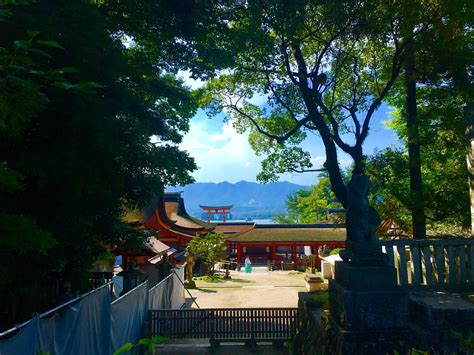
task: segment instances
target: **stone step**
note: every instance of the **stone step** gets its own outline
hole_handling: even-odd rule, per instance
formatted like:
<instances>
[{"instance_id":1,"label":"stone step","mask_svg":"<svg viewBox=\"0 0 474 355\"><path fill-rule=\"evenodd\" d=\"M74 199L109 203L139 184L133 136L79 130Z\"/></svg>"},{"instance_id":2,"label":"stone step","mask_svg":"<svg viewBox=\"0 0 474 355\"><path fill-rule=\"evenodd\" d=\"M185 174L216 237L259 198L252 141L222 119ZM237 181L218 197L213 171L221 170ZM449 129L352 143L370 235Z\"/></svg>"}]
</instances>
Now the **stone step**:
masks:
<instances>
[{"instance_id":1,"label":"stone step","mask_svg":"<svg viewBox=\"0 0 474 355\"><path fill-rule=\"evenodd\" d=\"M421 327L431 329L472 329L474 326L474 304L470 302L459 294L444 292L427 291L412 293L409 296L409 307L410 317L413 323Z\"/></svg>"},{"instance_id":2,"label":"stone step","mask_svg":"<svg viewBox=\"0 0 474 355\"><path fill-rule=\"evenodd\" d=\"M189 339L187 340L174 340L172 343L168 342L164 344L159 344L157 347L157 353L166 355L169 354L200 354L209 353L221 355L225 355L229 354L236 355L259 354L266 355L285 355L289 354L289 350L286 348L272 346L271 344L264 345L260 344L253 348L246 347L243 342L229 343L224 343L219 346L212 349L211 348L208 341L204 341L199 339ZM181 341L183 343L177 343Z\"/></svg>"}]
</instances>

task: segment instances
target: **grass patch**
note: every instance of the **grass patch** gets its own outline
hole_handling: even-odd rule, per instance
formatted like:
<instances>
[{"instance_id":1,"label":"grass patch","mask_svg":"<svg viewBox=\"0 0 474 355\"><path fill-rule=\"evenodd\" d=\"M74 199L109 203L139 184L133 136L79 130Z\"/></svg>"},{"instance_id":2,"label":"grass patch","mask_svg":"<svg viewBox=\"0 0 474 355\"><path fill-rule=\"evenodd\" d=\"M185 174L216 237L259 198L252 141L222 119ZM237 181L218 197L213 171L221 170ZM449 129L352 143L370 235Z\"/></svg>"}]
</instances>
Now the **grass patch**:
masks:
<instances>
[{"instance_id":1,"label":"grass patch","mask_svg":"<svg viewBox=\"0 0 474 355\"><path fill-rule=\"evenodd\" d=\"M200 281L204 283L227 283L225 282L232 283L255 283L255 281L246 280L238 278L224 279L224 275L206 275L208 276L204 276L195 278L195 280L199 282Z\"/></svg>"},{"instance_id":2,"label":"grass patch","mask_svg":"<svg viewBox=\"0 0 474 355\"><path fill-rule=\"evenodd\" d=\"M221 275L208 275L204 276L196 278L196 280L202 281L208 283L218 283L225 282L225 281Z\"/></svg>"},{"instance_id":3,"label":"grass patch","mask_svg":"<svg viewBox=\"0 0 474 355\"><path fill-rule=\"evenodd\" d=\"M325 310L329 310L329 294L327 290L323 290L325 291L318 291L317 293L311 294L311 298L318 303L320 303L321 304L321 308Z\"/></svg>"}]
</instances>

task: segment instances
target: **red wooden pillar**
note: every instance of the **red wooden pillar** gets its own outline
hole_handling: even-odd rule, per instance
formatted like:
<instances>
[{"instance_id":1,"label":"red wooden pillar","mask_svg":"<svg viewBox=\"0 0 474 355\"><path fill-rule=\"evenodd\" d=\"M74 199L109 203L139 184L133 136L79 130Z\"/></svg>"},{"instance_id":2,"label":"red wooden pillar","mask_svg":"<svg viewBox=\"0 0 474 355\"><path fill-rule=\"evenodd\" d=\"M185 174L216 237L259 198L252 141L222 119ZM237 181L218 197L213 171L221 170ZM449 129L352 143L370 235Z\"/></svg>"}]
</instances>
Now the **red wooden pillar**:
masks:
<instances>
[{"instance_id":1,"label":"red wooden pillar","mask_svg":"<svg viewBox=\"0 0 474 355\"><path fill-rule=\"evenodd\" d=\"M291 247L292 256L292 260L296 265L296 244L292 244Z\"/></svg>"},{"instance_id":2,"label":"red wooden pillar","mask_svg":"<svg viewBox=\"0 0 474 355\"><path fill-rule=\"evenodd\" d=\"M273 242L270 246L270 259L272 263L275 261L275 252L276 247L274 243Z\"/></svg>"},{"instance_id":3,"label":"red wooden pillar","mask_svg":"<svg viewBox=\"0 0 474 355\"><path fill-rule=\"evenodd\" d=\"M241 257L242 259L242 247L240 243L238 243L237 246L237 263L241 263L242 262Z\"/></svg>"}]
</instances>

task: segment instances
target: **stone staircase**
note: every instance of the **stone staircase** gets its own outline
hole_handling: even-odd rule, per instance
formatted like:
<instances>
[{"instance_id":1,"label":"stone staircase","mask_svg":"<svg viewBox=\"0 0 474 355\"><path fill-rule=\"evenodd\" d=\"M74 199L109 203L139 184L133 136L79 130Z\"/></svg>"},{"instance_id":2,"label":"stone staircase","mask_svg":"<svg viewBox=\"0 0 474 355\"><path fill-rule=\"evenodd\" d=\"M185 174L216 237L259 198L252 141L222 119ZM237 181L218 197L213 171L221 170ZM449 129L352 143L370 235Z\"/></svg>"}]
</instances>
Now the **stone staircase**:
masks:
<instances>
[{"instance_id":1,"label":"stone staircase","mask_svg":"<svg viewBox=\"0 0 474 355\"><path fill-rule=\"evenodd\" d=\"M235 355L259 354L266 355L286 355L291 354L287 348L274 346L270 343L258 343L257 346L252 348L248 347L243 343L235 342L237 343L226 343L215 348L211 348L209 342L205 339L183 339L179 340L170 340L165 343L157 345L157 354L169 355L184 354L203 354L210 353L220 355L226 355L230 354Z\"/></svg>"}]
</instances>

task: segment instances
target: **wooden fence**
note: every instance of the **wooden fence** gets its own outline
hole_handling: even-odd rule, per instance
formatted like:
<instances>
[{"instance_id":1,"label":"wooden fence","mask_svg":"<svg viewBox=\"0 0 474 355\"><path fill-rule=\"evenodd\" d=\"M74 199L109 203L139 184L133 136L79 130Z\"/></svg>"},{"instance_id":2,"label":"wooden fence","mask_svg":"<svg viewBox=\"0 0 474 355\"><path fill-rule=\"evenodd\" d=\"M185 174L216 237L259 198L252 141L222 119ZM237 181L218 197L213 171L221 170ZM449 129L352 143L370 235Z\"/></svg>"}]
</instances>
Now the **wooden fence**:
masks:
<instances>
[{"instance_id":1,"label":"wooden fence","mask_svg":"<svg viewBox=\"0 0 474 355\"><path fill-rule=\"evenodd\" d=\"M402 286L419 287L428 287L442 290L446 289L453 290L474 290L474 239L461 238L449 239L405 240L381 241L389 258L389 263L397 268L398 283Z\"/></svg>"},{"instance_id":2,"label":"wooden fence","mask_svg":"<svg viewBox=\"0 0 474 355\"><path fill-rule=\"evenodd\" d=\"M149 310L149 336L161 335L170 338L209 338L212 345L224 341L235 341L240 340L252 342L261 341L282 341L292 339L296 333L299 320L299 310L295 308L223 308L225 309L195 309L173 310Z\"/></svg>"}]
</instances>

